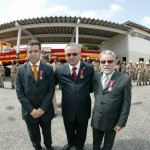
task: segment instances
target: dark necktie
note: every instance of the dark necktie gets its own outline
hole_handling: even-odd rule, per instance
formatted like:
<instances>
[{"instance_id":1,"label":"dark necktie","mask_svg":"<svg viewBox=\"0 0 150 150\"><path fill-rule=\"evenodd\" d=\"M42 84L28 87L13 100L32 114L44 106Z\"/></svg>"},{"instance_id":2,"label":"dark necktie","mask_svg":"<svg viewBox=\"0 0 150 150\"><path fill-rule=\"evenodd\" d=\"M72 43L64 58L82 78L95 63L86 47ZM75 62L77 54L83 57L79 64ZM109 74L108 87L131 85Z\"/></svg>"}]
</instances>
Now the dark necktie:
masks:
<instances>
[{"instance_id":1,"label":"dark necktie","mask_svg":"<svg viewBox=\"0 0 150 150\"><path fill-rule=\"evenodd\" d=\"M34 76L34 77L37 82L38 76L37 65L32 65Z\"/></svg>"},{"instance_id":2,"label":"dark necktie","mask_svg":"<svg viewBox=\"0 0 150 150\"><path fill-rule=\"evenodd\" d=\"M76 71L76 67L73 67L72 70L72 75L74 80L78 79L77 78Z\"/></svg>"}]
</instances>

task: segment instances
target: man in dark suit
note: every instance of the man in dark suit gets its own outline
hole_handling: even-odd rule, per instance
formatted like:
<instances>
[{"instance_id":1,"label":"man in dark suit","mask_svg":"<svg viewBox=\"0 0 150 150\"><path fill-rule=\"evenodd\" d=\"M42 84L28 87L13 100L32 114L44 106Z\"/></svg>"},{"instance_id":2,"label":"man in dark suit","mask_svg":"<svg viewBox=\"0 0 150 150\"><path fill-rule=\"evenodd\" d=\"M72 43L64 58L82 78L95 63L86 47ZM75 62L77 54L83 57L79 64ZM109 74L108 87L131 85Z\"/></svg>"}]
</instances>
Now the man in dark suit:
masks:
<instances>
[{"instance_id":1,"label":"man in dark suit","mask_svg":"<svg viewBox=\"0 0 150 150\"><path fill-rule=\"evenodd\" d=\"M81 54L81 50L80 45L79 45L75 43L70 43L65 47L65 52L67 63L62 64L59 68L56 69L55 75L56 79L56 83L60 83L62 88L62 114L65 128L67 136L68 144L63 147L63 150L69 150L73 145L78 150L83 150L84 144L85 143L87 130L88 120L90 118L91 110L91 100L90 93L91 89L92 77L94 73L94 69L92 65L84 62L80 61Z\"/></svg>"},{"instance_id":2,"label":"man in dark suit","mask_svg":"<svg viewBox=\"0 0 150 150\"><path fill-rule=\"evenodd\" d=\"M101 150L111 150L115 139L116 132L120 131L123 127L125 127L128 117L130 109L131 101L131 78L126 74L121 73L115 70L116 66L116 57L115 53L109 50L106 50L101 52L100 57L100 61L101 65L102 73L97 73L93 78L93 89L95 100L92 116L93 139L93 150L100 150L100 147L103 139L104 137L104 145L102 149Z\"/></svg>"},{"instance_id":3,"label":"man in dark suit","mask_svg":"<svg viewBox=\"0 0 150 150\"><path fill-rule=\"evenodd\" d=\"M40 62L41 48L41 47L40 43L35 41L31 41L28 46L27 54L28 56L29 62L26 63L22 65L17 69L16 86L16 91L19 102L20 101L22 108L22 116L26 123L29 135L32 143L35 150L41 150L42 148L40 142L41 144L41 138L40 129L41 127L42 131L44 139L44 143L45 147L49 150L52 150L51 143L52 145L51 132L51 121L54 115L54 112L52 103L52 99L54 94L55 88L55 81L53 69L51 66Z\"/></svg>"}]
</instances>

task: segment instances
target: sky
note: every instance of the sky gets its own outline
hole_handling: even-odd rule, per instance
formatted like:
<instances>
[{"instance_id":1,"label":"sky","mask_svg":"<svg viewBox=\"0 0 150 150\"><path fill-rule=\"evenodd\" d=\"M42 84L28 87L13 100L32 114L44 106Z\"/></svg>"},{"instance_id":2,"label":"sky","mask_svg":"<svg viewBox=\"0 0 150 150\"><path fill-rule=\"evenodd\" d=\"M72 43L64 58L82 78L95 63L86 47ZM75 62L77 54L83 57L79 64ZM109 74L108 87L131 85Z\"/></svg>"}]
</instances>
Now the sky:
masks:
<instances>
[{"instance_id":1,"label":"sky","mask_svg":"<svg viewBox=\"0 0 150 150\"><path fill-rule=\"evenodd\" d=\"M121 24L126 22L129 21L136 23L145 27L150 28L150 1L148 0L141 0L143 1L137 0L89 0L0 0L1 4L0 5L0 24L7 23L14 21L26 19L31 18L55 16L72 16L91 18L103 20Z\"/></svg>"}]
</instances>

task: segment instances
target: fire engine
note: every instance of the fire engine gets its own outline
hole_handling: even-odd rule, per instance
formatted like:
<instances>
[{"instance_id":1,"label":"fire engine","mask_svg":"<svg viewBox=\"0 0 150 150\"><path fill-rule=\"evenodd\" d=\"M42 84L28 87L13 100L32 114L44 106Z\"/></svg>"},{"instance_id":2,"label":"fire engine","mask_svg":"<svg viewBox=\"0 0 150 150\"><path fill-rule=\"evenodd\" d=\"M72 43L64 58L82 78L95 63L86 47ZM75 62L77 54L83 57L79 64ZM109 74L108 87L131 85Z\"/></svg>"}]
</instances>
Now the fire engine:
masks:
<instances>
[{"instance_id":1,"label":"fire engine","mask_svg":"<svg viewBox=\"0 0 150 150\"><path fill-rule=\"evenodd\" d=\"M0 60L3 64L5 67L6 70L7 68L6 66L10 65L12 60L16 60L16 50L13 45L12 45L8 43L0 42ZM62 62L66 62L65 56L64 49L55 49L48 47L42 47L42 52L48 54L50 58L50 59L52 63L55 57L56 59L56 57ZM82 49L81 52L81 60L86 59L88 57L89 57L91 61L93 61L96 57L99 62L99 58L100 50L88 50ZM21 49L20 48L19 57L19 64L21 64L25 63L27 56L27 49L25 48Z\"/></svg>"}]
</instances>

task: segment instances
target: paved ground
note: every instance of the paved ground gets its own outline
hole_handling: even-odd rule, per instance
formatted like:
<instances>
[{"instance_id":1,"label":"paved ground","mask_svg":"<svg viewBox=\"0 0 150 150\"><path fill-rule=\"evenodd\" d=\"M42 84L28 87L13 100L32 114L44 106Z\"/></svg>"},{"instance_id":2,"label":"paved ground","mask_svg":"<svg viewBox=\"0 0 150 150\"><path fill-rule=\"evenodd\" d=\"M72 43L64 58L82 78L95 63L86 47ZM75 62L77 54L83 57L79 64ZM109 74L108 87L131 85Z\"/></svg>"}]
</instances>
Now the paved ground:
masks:
<instances>
[{"instance_id":1,"label":"paved ground","mask_svg":"<svg viewBox=\"0 0 150 150\"><path fill-rule=\"evenodd\" d=\"M125 128L121 132L117 134L116 139L113 150L150 150L150 94L150 86L137 86L133 82L132 95L132 104L131 111L128 122ZM33 150L31 143L29 139L24 121L21 119L21 115L20 104L17 99L15 90L10 89L10 83L8 79L5 82L5 89L0 88L0 107L1 105L0 114L0 150ZM62 110L58 109L59 114L57 118L53 119L52 123L52 127L53 145L55 150L61 150L64 144L66 144L66 137L62 119L61 115L61 111ZM90 125L90 120L88 129L87 138L85 145L85 150L92 150L92 131ZM60 90L56 89L56 94L58 102L60 102L61 94ZM91 94L93 102L93 94Z\"/></svg>"}]
</instances>

